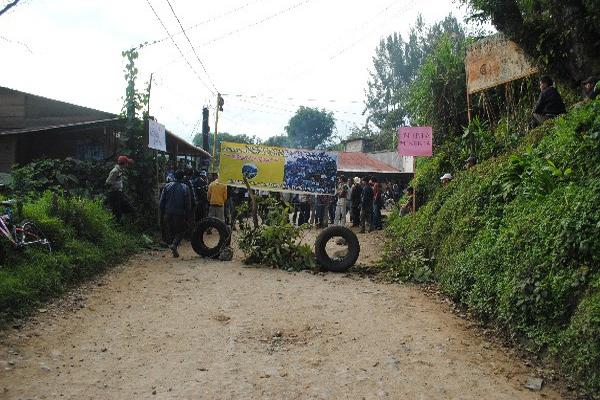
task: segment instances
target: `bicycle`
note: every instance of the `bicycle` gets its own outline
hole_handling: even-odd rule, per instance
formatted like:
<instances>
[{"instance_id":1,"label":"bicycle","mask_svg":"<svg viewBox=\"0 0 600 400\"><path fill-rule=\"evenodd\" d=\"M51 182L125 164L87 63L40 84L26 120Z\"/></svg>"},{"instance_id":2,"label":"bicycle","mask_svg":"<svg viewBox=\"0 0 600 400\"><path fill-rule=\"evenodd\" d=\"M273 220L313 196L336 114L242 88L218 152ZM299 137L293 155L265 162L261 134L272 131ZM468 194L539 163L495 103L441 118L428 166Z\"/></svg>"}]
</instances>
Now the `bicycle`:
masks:
<instances>
[{"instance_id":1,"label":"bicycle","mask_svg":"<svg viewBox=\"0 0 600 400\"><path fill-rule=\"evenodd\" d=\"M51 252L52 250L50 242L39 228L33 221L25 220L17 224L13 223L12 207L17 203L13 200L0 201L0 206L6 207L6 213L0 216L0 234L7 238L14 250L23 250L27 247L38 247ZM0 261L2 261L2 254L0 254Z\"/></svg>"}]
</instances>

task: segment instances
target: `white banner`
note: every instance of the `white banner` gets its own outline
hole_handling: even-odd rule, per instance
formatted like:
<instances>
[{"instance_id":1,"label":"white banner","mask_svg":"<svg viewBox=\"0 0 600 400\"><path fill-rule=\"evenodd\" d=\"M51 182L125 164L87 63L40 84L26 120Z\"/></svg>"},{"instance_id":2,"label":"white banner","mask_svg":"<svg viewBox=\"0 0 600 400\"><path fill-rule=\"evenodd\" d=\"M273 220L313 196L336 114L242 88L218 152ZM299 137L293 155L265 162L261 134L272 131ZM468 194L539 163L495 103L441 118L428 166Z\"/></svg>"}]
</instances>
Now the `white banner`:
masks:
<instances>
[{"instance_id":1,"label":"white banner","mask_svg":"<svg viewBox=\"0 0 600 400\"><path fill-rule=\"evenodd\" d=\"M149 138L148 146L149 148L161 151L166 152L166 139L165 126L153 120L149 119L148 122L149 129L148 140Z\"/></svg>"}]
</instances>

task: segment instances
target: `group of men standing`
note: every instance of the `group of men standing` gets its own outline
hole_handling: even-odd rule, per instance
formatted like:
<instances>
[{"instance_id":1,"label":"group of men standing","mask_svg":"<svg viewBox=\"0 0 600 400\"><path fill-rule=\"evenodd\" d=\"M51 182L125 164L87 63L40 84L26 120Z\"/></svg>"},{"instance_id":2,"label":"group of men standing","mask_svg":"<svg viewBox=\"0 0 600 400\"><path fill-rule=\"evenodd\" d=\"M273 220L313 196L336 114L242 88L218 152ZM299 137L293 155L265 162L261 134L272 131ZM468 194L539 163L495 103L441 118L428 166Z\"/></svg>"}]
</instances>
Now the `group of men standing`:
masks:
<instances>
[{"instance_id":1,"label":"group of men standing","mask_svg":"<svg viewBox=\"0 0 600 400\"><path fill-rule=\"evenodd\" d=\"M207 216L217 218L224 221L224 208L227 197L227 186L219 182L217 173L213 173L210 184L206 180L207 175L204 170L187 177L183 170L176 170L169 182L166 183L162 190L159 202L159 207L161 218L164 222L172 240L169 246L174 257L179 257L178 247L187 229L189 220L197 221Z\"/></svg>"},{"instance_id":2,"label":"group of men standing","mask_svg":"<svg viewBox=\"0 0 600 400\"><path fill-rule=\"evenodd\" d=\"M376 178L347 178L340 176L336 187L335 196L302 194L294 196L292 203L295 209L293 220L299 226L305 223L314 222L317 227L324 228L328 223L345 226L349 215L349 221L353 227L359 227L361 233L374 230L382 229L381 210L384 204L382 190ZM311 208L313 208L314 217L311 219Z\"/></svg>"}]
</instances>

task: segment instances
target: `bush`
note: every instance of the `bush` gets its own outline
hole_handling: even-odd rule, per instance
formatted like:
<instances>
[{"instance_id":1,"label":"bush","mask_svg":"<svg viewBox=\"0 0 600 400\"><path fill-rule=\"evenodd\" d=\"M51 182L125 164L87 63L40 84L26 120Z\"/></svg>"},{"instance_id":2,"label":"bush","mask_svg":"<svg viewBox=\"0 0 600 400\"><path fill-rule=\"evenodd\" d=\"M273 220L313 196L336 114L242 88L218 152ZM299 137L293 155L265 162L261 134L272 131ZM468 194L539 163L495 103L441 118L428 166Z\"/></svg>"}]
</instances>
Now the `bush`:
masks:
<instances>
[{"instance_id":1,"label":"bush","mask_svg":"<svg viewBox=\"0 0 600 400\"><path fill-rule=\"evenodd\" d=\"M398 280L437 280L445 292L464 304L484 321L490 321L540 355L550 355L561 363L563 371L581 384L585 392L593 396L600 393L600 380L597 367L600 362L600 294L600 222L600 100L572 110L567 116L548 122L522 140L516 149L489 159L472 169L455 173L455 179L443 188L435 178L447 155L440 152L418 171L417 186L428 200L413 217L392 216L388 229L391 237L383 262L390 276Z\"/></svg>"},{"instance_id":2,"label":"bush","mask_svg":"<svg viewBox=\"0 0 600 400\"><path fill-rule=\"evenodd\" d=\"M283 269L302 270L315 268L315 257L310 246L305 244L299 244L303 229L290 224L288 208L272 199L261 200L261 208L267 210L263 223L256 228L252 226L246 221L241 224L241 232L238 244L245 255L244 263L256 263ZM238 208L238 214L243 215L248 215L247 204Z\"/></svg>"},{"instance_id":3,"label":"bush","mask_svg":"<svg viewBox=\"0 0 600 400\"><path fill-rule=\"evenodd\" d=\"M103 208L100 200L91 200L75 197L66 197L50 192L46 192L38 198L23 205L23 218L34 220L52 243L53 249L52 253L47 253L41 250L29 249L19 253L7 247L5 264L0 270L0 323L15 317L23 316L33 307L45 300L60 293L74 283L93 276L105 268L118 262L139 248L141 243L136 234L126 232L114 224L110 213Z\"/></svg>"}]
</instances>

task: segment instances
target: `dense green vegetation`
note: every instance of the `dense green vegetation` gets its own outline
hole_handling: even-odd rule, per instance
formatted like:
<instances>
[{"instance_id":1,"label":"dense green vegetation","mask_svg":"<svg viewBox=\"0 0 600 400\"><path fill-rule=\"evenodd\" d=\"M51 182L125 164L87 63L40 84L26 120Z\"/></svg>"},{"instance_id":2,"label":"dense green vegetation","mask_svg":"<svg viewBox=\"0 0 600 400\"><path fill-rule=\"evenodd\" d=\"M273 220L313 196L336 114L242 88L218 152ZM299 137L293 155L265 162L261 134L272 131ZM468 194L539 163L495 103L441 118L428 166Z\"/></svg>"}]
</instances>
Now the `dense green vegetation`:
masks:
<instances>
[{"instance_id":1,"label":"dense green vegetation","mask_svg":"<svg viewBox=\"0 0 600 400\"><path fill-rule=\"evenodd\" d=\"M511 139L512 144L506 145L504 127L501 123L493 131L475 121L468 129L477 131L477 148L503 148L488 154L489 158L472 169L464 171L460 165L460 146L442 148L434 157L420 163L415 183L422 200L428 199L413 217L392 217L388 230L391 239L384 258L384 264L391 278L398 280L437 281L446 293L465 305L482 320L495 325L537 354L559 361L563 372L574 379L592 398L600 392L600 233L600 100L574 108L566 116L547 123L523 137ZM439 175L450 171L457 177L447 186L439 186Z\"/></svg>"},{"instance_id":2,"label":"dense green vegetation","mask_svg":"<svg viewBox=\"0 0 600 400\"><path fill-rule=\"evenodd\" d=\"M41 302L64 291L72 284L96 274L105 268L118 262L139 248L140 244L139 234L130 233L115 225L110 214L99 200L91 200L83 198L57 195L47 191L42 197L25 201L22 210L22 218L34 220L51 241L53 248L52 254L42 250L28 249L21 251L14 251L6 240L0 240L5 261L0 268L0 324L12 318L22 316Z\"/></svg>"},{"instance_id":3,"label":"dense green vegetation","mask_svg":"<svg viewBox=\"0 0 600 400\"><path fill-rule=\"evenodd\" d=\"M245 256L244 262L250 264L255 263L282 269L301 270L315 268L315 258L310 245L299 243L303 232L303 227L297 227L289 220L289 208L273 199L268 198L260 201L258 205L264 217L261 224L257 226L251 225L248 220L242 221L240 225L241 232L237 243ZM241 215L247 215L250 211L248 205L244 204L237 209Z\"/></svg>"}]
</instances>

